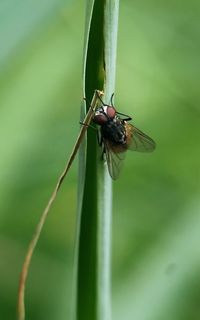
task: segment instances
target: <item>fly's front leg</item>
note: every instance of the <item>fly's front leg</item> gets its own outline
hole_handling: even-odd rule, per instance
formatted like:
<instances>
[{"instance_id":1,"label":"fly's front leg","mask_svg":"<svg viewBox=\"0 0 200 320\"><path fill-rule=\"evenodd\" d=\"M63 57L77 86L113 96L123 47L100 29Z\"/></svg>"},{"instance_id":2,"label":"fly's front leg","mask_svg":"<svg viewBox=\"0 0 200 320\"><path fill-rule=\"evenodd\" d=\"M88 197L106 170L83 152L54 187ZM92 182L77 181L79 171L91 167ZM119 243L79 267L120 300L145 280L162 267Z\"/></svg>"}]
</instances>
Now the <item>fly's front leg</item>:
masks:
<instances>
[{"instance_id":1,"label":"fly's front leg","mask_svg":"<svg viewBox=\"0 0 200 320\"><path fill-rule=\"evenodd\" d=\"M80 122L78 123L89 128L92 128L94 130L98 130L98 129L90 124L89 125L84 123L85 122Z\"/></svg>"}]
</instances>

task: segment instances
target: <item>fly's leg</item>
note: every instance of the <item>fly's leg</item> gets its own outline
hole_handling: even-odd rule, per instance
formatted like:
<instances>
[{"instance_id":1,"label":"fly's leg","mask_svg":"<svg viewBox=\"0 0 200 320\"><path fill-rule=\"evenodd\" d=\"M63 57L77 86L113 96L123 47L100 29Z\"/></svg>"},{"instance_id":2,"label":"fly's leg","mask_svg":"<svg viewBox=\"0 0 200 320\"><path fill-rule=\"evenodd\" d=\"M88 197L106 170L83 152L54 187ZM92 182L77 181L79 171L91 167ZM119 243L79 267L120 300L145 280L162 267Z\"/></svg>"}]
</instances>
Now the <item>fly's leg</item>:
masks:
<instances>
[{"instance_id":1,"label":"fly's leg","mask_svg":"<svg viewBox=\"0 0 200 320\"><path fill-rule=\"evenodd\" d=\"M79 124L80 124L87 127L91 128L95 130L99 130L93 126L89 124L90 125L83 123L85 122L79 122Z\"/></svg>"},{"instance_id":2,"label":"fly's leg","mask_svg":"<svg viewBox=\"0 0 200 320\"><path fill-rule=\"evenodd\" d=\"M116 111L116 113L125 117L127 118L122 119L125 121L129 121L133 119L131 117L127 115Z\"/></svg>"},{"instance_id":3,"label":"fly's leg","mask_svg":"<svg viewBox=\"0 0 200 320\"><path fill-rule=\"evenodd\" d=\"M102 106L98 107L102 110L102 114L103 113L107 116L104 111L103 106L107 106L103 101L99 95L96 89L96 94L98 98L102 104ZM89 106L90 104L86 98L85 96L83 99L83 101L84 99Z\"/></svg>"},{"instance_id":4,"label":"fly's leg","mask_svg":"<svg viewBox=\"0 0 200 320\"><path fill-rule=\"evenodd\" d=\"M93 112L94 110L91 106L91 105L87 98L85 97L83 97L83 99L86 103L86 105L87 105L91 108L92 108ZM98 95L98 97L99 97L99 96Z\"/></svg>"},{"instance_id":5,"label":"fly's leg","mask_svg":"<svg viewBox=\"0 0 200 320\"><path fill-rule=\"evenodd\" d=\"M97 132L97 139L99 146L102 148L101 157L102 162L104 159L105 150L105 146L103 142L103 138L99 130Z\"/></svg>"},{"instance_id":6,"label":"fly's leg","mask_svg":"<svg viewBox=\"0 0 200 320\"><path fill-rule=\"evenodd\" d=\"M103 143L103 139L101 134L99 130L97 128L97 140L100 147L101 147Z\"/></svg>"},{"instance_id":7,"label":"fly's leg","mask_svg":"<svg viewBox=\"0 0 200 320\"><path fill-rule=\"evenodd\" d=\"M121 115L127 118L123 119L125 121L129 121L133 119L131 117L127 115L116 111L116 113L119 115ZM111 101L110 99L111 103L111 105L114 109L113 99L114 95L114 92L111 96Z\"/></svg>"},{"instance_id":8,"label":"fly's leg","mask_svg":"<svg viewBox=\"0 0 200 320\"><path fill-rule=\"evenodd\" d=\"M105 143L104 145L102 141L102 149L101 160L104 161L105 160L104 156L106 152L105 147Z\"/></svg>"}]
</instances>

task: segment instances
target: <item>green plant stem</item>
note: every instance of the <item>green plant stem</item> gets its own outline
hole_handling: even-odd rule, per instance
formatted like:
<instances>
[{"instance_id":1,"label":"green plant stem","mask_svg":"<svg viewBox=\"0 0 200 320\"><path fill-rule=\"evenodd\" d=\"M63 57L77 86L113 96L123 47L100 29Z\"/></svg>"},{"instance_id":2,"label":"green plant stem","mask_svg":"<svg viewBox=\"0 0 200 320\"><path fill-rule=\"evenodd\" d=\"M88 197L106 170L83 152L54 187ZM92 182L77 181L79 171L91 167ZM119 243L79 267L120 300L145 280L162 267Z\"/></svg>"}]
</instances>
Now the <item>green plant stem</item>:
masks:
<instances>
[{"instance_id":1,"label":"green plant stem","mask_svg":"<svg viewBox=\"0 0 200 320\"><path fill-rule=\"evenodd\" d=\"M102 159L102 151L97 144L97 140L95 132L89 128L87 134L87 138L80 151L80 160L78 202L78 228L76 262L77 280L76 305L75 320L111 320L110 276L111 270L110 266L111 254L111 231L112 209L112 185L110 176L109 176L106 163ZM83 81L83 93L89 100L94 89L105 90L105 102L110 101L111 94L114 92L115 76L116 48L118 12L118 1L110 0L106 0L102 1L98 0L94 1L89 0L87 8L87 22L86 27Z\"/></svg>"}]
</instances>

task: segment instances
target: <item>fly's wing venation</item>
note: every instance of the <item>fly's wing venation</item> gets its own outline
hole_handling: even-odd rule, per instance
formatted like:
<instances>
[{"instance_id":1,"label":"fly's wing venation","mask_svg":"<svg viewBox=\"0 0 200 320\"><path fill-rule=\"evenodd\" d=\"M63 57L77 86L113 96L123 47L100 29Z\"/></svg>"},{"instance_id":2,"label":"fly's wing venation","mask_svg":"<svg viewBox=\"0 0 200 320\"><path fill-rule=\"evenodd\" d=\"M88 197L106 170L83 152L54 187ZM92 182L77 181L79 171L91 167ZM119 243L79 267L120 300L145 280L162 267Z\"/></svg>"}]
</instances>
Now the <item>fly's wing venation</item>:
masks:
<instances>
[{"instance_id":1,"label":"fly's wing venation","mask_svg":"<svg viewBox=\"0 0 200 320\"><path fill-rule=\"evenodd\" d=\"M137 128L131 124L127 123L125 123L125 126L127 138L127 148L130 150L141 152L151 152L155 150L156 144L153 139L152 139L147 135Z\"/></svg>"}]
</instances>

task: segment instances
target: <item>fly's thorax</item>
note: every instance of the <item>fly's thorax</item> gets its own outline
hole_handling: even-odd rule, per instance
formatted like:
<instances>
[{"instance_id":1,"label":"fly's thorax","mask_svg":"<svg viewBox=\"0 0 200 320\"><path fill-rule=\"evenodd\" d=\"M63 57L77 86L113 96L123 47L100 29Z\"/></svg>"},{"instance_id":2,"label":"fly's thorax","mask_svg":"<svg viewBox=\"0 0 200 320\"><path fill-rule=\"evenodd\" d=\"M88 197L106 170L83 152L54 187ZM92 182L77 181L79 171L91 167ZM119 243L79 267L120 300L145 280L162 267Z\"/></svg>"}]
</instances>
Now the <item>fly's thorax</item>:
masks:
<instances>
[{"instance_id":1,"label":"fly's thorax","mask_svg":"<svg viewBox=\"0 0 200 320\"><path fill-rule=\"evenodd\" d=\"M101 130L101 131L103 138L108 140L112 142L117 145L122 145L126 144L126 131L123 123L119 118L115 117L114 119L110 119L105 123L102 125Z\"/></svg>"}]
</instances>

